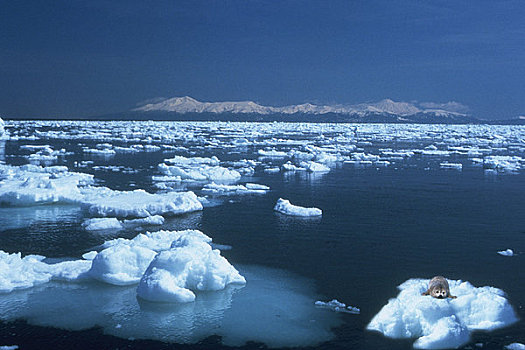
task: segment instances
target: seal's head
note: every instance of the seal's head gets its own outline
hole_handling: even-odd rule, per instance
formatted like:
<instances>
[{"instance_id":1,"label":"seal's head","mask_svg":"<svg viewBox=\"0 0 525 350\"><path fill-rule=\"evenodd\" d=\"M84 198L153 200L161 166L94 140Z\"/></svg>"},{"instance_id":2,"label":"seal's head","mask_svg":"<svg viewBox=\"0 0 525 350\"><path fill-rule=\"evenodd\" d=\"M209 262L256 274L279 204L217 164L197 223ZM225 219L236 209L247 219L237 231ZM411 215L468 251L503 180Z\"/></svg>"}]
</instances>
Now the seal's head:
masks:
<instances>
[{"instance_id":1,"label":"seal's head","mask_svg":"<svg viewBox=\"0 0 525 350\"><path fill-rule=\"evenodd\" d=\"M452 298L457 298L451 295L448 282L444 277L440 276L436 276L430 280L428 290L421 295L429 295L435 298L441 299Z\"/></svg>"},{"instance_id":2,"label":"seal's head","mask_svg":"<svg viewBox=\"0 0 525 350\"><path fill-rule=\"evenodd\" d=\"M441 285L436 285L431 289L430 290L430 295L435 298L442 299L443 299L447 298L449 293L448 292L447 288Z\"/></svg>"}]
</instances>

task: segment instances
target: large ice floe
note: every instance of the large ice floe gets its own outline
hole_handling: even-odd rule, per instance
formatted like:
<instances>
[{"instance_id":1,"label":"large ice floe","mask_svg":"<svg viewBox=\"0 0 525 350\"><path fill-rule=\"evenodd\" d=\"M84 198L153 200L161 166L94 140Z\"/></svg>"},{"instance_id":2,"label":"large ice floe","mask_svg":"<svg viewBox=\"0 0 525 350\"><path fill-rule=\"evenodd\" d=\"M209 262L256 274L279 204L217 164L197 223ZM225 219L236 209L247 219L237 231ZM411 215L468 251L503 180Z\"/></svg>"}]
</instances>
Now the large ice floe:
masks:
<instances>
[{"instance_id":1,"label":"large ice floe","mask_svg":"<svg viewBox=\"0 0 525 350\"><path fill-rule=\"evenodd\" d=\"M110 284L119 285L137 284L141 281L137 293L146 300L172 302L189 302L195 299L193 291L218 290L224 289L228 284L245 284L245 280L233 266L215 249L210 246L211 238L199 231L188 230L186 231L159 231L151 233L141 234L130 240L121 238L109 241L102 245L104 249L96 254L85 254L84 260L74 260L55 263L47 263L44 256L30 255L22 258L21 253L11 254L0 251L0 292L10 292L16 289L28 288L54 280L63 280L72 281L93 278Z\"/></svg>"},{"instance_id":2,"label":"large ice floe","mask_svg":"<svg viewBox=\"0 0 525 350\"><path fill-rule=\"evenodd\" d=\"M366 329L382 332L386 337L397 338L417 338L414 344L414 348L427 349L439 349L456 348L468 342L472 331L481 330L492 330L509 325L517 321L517 317L512 307L508 302L503 291L493 287L474 287L471 283L458 280L448 280L451 294L458 297L454 299L439 299L421 295L428 287L429 279L410 279L399 286L400 292L396 298L391 299L369 323Z\"/></svg>"},{"instance_id":3,"label":"large ice floe","mask_svg":"<svg viewBox=\"0 0 525 350\"><path fill-rule=\"evenodd\" d=\"M195 295L193 291L211 290L215 291L224 289L226 285L233 283L238 284L245 284L246 280L225 258L221 256L219 250L213 250L204 238L194 235L184 235L173 242L171 248L156 255L141 279L137 291L137 295L146 300L158 302L190 302L195 300Z\"/></svg>"},{"instance_id":4,"label":"large ice floe","mask_svg":"<svg viewBox=\"0 0 525 350\"><path fill-rule=\"evenodd\" d=\"M271 347L315 345L333 338L331 329L340 324L340 319L333 313L323 313L311 306L315 296L312 282L279 270L255 267L242 267L242 274L225 259L219 251L210 247L211 238L196 230L160 231L138 235L132 239L120 238L105 242L98 253L94 251L84 254L84 259L51 263L43 256L0 253L0 320L27 319L30 324L58 327L74 330L100 326L106 333L125 338L150 339L182 343L193 343L213 335L219 335L225 345L240 346L249 341L261 342Z\"/></svg>"},{"instance_id":5,"label":"large ice floe","mask_svg":"<svg viewBox=\"0 0 525 350\"><path fill-rule=\"evenodd\" d=\"M158 165L158 169L162 174L182 181L186 180L199 181L221 181L230 182L239 180L242 176L238 171L220 166L220 162L218 158L214 156L210 158L196 157L188 158L181 156L177 156L163 161L165 162Z\"/></svg>"},{"instance_id":6,"label":"large ice floe","mask_svg":"<svg viewBox=\"0 0 525 350\"><path fill-rule=\"evenodd\" d=\"M202 205L193 192L172 192L152 194L143 190L125 191L117 191L105 187L93 186L94 181L93 175L68 171L67 167L62 166L44 167L33 165L26 165L18 167L0 164L0 204L11 206L29 206L45 204L79 204L92 215L105 217L142 218L158 215L173 215L202 210Z\"/></svg>"},{"instance_id":7,"label":"large ice floe","mask_svg":"<svg viewBox=\"0 0 525 350\"><path fill-rule=\"evenodd\" d=\"M69 330L80 330L95 327L101 327L104 333L127 339L148 339L180 343L195 343L211 336L219 336L224 344L230 346L241 346L249 342L259 342L271 347L289 347L312 346L329 340L335 337L331 329L341 324L340 314L316 308L312 304L317 297L313 281L302 278L282 270L250 266L240 266L240 270L249 282L245 285L231 284L221 291L199 292L193 303L156 303L137 298L135 285L116 285L86 281L79 283L69 283L52 281L29 289L19 290L0 296L0 319L4 321L24 320L33 325L63 328Z\"/></svg>"},{"instance_id":8,"label":"large ice floe","mask_svg":"<svg viewBox=\"0 0 525 350\"><path fill-rule=\"evenodd\" d=\"M292 216L311 217L316 217L322 215L322 209L312 207L308 208L295 205L291 204L289 200L279 198L274 206L274 210L278 212L283 214Z\"/></svg>"}]
</instances>

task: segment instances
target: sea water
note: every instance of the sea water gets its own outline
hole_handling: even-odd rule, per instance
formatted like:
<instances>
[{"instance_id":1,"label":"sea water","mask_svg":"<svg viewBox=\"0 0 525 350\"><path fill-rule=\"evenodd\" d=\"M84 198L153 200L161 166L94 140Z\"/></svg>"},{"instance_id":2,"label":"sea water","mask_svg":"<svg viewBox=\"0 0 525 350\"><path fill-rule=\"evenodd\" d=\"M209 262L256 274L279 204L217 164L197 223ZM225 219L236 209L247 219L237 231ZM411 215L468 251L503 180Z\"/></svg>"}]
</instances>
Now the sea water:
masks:
<instances>
[{"instance_id":1,"label":"sea water","mask_svg":"<svg viewBox=\"0 0 525 350\"><path fill-rule=\"evenodd\" d=\"M387 302L399 294L397 287L407 280L443 275L450 279L502 289L518 320L494 331L472 331L465 346L500 349L513 342L525 343L524 305L525 301L525 211L525 127L515 126L355 124L221 123L138 122L6 121L7 134L0 143L0 160L3 166L66 166L68 171L94 175L94 186L119 191L142 189L153 194L174 191L194 191L205 208L179 215L166 215L162 226L125 226L120 230L86 230L82 223L94 216L76 202L36 205L5 203L0 208L0 250L10 253L43 255L49 263L78 259L116 237L130 239L145 231L197 229L205 233L246 279L246 286L230 286L221 291L200 293L193 304L154 304L136 298L136 286L110 286L97 281L53 282L0 295L0 345L18 344L22 348L52 348L134 347L163 348L168 344L174 347L288 347L378 349L412 349L415 339L391 339L366 327ZM322 216L300 217L273 211L279 197L301 207L322 209ZM360 314L341 313L315 307L315 302L334 299L360 309ZM265 185L269 189L255 192L241 190L249 184ZM164 173L161 164L177 167L178 176ZM511 248L513 257L497 254Z\"/></svg>"}]
</instances>

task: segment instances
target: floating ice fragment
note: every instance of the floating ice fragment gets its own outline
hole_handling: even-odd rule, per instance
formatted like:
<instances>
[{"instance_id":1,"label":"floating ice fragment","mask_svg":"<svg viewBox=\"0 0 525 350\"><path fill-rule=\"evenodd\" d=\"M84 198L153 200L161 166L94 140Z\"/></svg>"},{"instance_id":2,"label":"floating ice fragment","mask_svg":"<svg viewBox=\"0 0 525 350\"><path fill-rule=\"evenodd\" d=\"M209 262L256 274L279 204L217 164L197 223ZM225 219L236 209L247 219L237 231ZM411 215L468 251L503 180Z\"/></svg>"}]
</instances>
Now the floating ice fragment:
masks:
<instances>
[{"instance_id":1,"label":"floating ice fragment","mask_svg":"<svg viewBox=\"0 0 525 350\"><path fill-rule=\"evenodd\" d=\"M280 172L280 168L278 167L272 167L268 168L265 168L263 171L268 174L275 174Z\"/></svg>"},{"instance_id":2,"label":"floating ice fragment","mask_svg":"<svg viewBox=\"0 0 525 350\"><path fill-rule=\"evenodd\" d=\"M330 309L337 312L342 312L354 314L360 314L360 309L356 307L351 306L347 306L347 305L335 299L332 300L328 302L318 301L315 302L315 306L322 308L325 308Z\"/></svg>"},{"instance_id":3,"label":"floating ice fragment","mask_svg":"<svg viewBox=\"0 0 525 350\"><path fill-rule=\"evenodd\" d=\"M86 260L70 261L66 261L54 264L48 264L42 261L46 257L34 255L29 255L22 258L21 253L16 253L10 254L0 250L0 293L9 293L16 289L24 289L48 282L53 279L58 280L74 280L79 278L91 267L91 262Z\"/></svg>"},{"instance_id":4,"label":"floating ice fragment","mask_svg":"<svg viewBox=\"0 0 525 350\"><path fill-rule=\"evenodd\" d=\"M240 185L235 185L217 184L213 182L209 184L207 184L203 187L202 191L217 194L240 194L244 193L248 194L252 193L263 194L267 192L270 188L264 185L251 183L247 183L244 185L238 184Z\"/></svg>"},{"instance_id":5,"label":"floating ice fragment","mask_svg":"<svg viewBox=\"0 0 525 350\"><path fill-rule=\"evenodd\" d=\"M143 218L128 220L123 220L122 223L125 226L129 227L145 225L163 225L164 223L164 219L165 218L160 215L152 215L154 216L150 216Z\"/></svg>"},{"instance_id":6,"label":"floating ice fragment","mask_svg":"<svg viewBox=\"0 0 525 350\"><path fill-rule=\"evenodd\" d=\"M312 161L304 161L299 164L301 168L305 168L307 171L312 172L326 172L330 171L330 168L323 164Z\"/></svg>"},{"instance_id":7,"label":"floating ice fragment","mask_svg":"<svg viewBox=\"0 0 525 350\"><path fill-rule=\"evenodd\" d=\"M488 156L484 158L483 165L484 169L492 169L500 171L504 171L515 172L519 171L525 163L525 159L518 156L505 156Z\"/></svg>"},{"instance_id":8,"label":"floating ice fragment","mask_svg":"<svg viewBox=\"0 0 525 350\"><path fill-rule=\"evenodd\" d=\"M164 175L176 177L180 177L181 180L202 181L236 181L240 179L241 175L238 171L229 169L219 166L220 162L218 158L214 156L210 158L197 157L189 158L177 156L163 161L165 162L158 165L158 170Z\"/></svg>"},{"instance_id":9,"label":"floating ice fragment","mask_svg":"<svg viewBox=\"0 0 525 350\"><path fill-rule=\"evenodd\" d=\"M82 224L85 230L89 231L110 230L119 230L123 228L122 224L115 218L93 218L85 220Z\"/></svg>"},{"instance_id":10,"label":"floating ice fragment","mask_svg":"<svg viewBox=\"0 0 525 350\"><path fill-rule=\"evenodd\" d=\"M133 246L141 246L156 251L167 250L171 248L172 242L176 241L183 236L190 236L205 243L210 243L212 239L200 231L196 230L170 231L163 230L153 232L147 232L144 234L140 234L130 240L129 239L119 238L107 241L101 247L106 248L121 244L125 244Z\"/></svg>"},{"instance_id":11,"label":"floating ice fragment","mask_svg":"<svg viewBox=\"0 0 525 350\"><path fill-rule=\"evenodd\" d=\"M492 330L506 326L518 321L514 311L501 290L493 287L474 287L470 283L457 280L449 280L451 294L456 295L457 299L439 299L420 295L427 289L429 280L417 279L410 279L399 286L400 292L398 296L390 300L370 322L366 329L378 331L391 338L418 338L414 344L415 348L431 349L456 348L468 342L472 330Z\"/></svg>"},{"instance_id":12,"label":"floating ice fragment","mask_svg":"<svg viewBox=\"0 0 525 350\"><path fill-rule=\"evenodd\" d=\"M257 153L261 156L272 158L281 158L289 156L287 152L277 151L274 149L267 150L259 149Z\"/></svg>"},{"instance_id":13,"label":"floating ice fragment","mask_svg":"<svg viewBox=\"0 0 525 350\"><path fill-rule=\"evenodd\" d=\"M213 250L210 245L191 235L183 235L173 244L171 249L159 253L151 263L141 279L136 294L143 299L155 302L190 302L195 300L194 291L213 290L221 290L231 283L238 283L243 284L247 282L232 265L221 255L219 250Z\"/></svg>"},{"instance_id":14,"label":"floating ice fragment","mask_svg":"<svg viewBox=\"0 0 525 350\"><path fill-rule=\"evenodd\" d=\"M510 344L505 346L505 349L512 350L525 350L525 344L519 343L512 343Z\"/></svg>"},{"instance_id":15,"label":"floating ice fragment","mask_svg":"<svg viewBox=\"0 0 525 350\"><path fill-rule=\"evenodd\" d=\"M513 256L514 254L513 250L511 249L507 249L503 251L498 251L498 255L499 254L503 256Z\"/></svg>"},{"instance_id":16,"label":"floating ice fragment","mask_svg":"<svg viewBox=\"0 0 525 350\"><path fill-rule=\"evenodd\" d=\"M86 201L82 204L92 215L101 216L126 217L132 217L145 218L150 216L168 214L172 215L202 210L202 205L198 200L196 195L192 192L171 192L160 194L151 194L143 190L137 190L128 192L114 192L109 196L101 196L91 200Z\"/></svg>"},{"instance_id":17,"label":"floating ice fragment","mask_svg":"<svg viewBox=\"0 0 525 350\"><path fill-rule=\"evenodd\" d=\"M441 163L440 164L440 168L447 169L451 169L462 170L462 164L460 163L455 163L443 162Z\"/></svg>"},{"instance_id":18,"label":"floating ice fragment","mask_svg":"<svg viewBox=\"0 0 525 350\"><path fill-rule=\"evenodd\" d=\"M311 216L322 216L322 210L314 207L309 208L297 206L292 204L287 200L279 198L274 208L274 210L286 215L310 217Z\"/></svg>"},{"instance_id":19,"label":"floating ice fragment","mask_svg":"<svg viewBox=\"0 0 525 350\"><path fill-rule=\"evenodd\" d=\"M132 246L124 244L119 244L105 249L98 253L93 260L91 268L88 273L92 277L107 283L118 285L126 285L138 283L151 262L157 253L150 249L139 246Z\"/></svg>"},{"instance_id":20,"label":"floating ice fragment","mask_svg":"<svg viewBox=\"0 0 525 350\"><path fill-rule=\"evenodd\" d=\"M0 350L14 350L19 349L19 346L17 345L2 345L4 346L0 346Z\"/></svg>"},{"instance_id":21,"label":"floating ice fragment","mask_svg":"<svg viewBox=\"0 0 525 350\"><path fill-rule=\"evenodd\" d=\"M299 167L293 164L289 161L285 163L281 166L282 171L304 171L307 169L300 167Z\"/></svg>"},{"instance_id":22,"label":"floating ice fragment","mask_svg":"<svg viewBox=\"0 0 525 350\"><path fill-rule=\"evenodd\" d=\"M0 164L0 176L5 177L0 183L0 204L4 204L18 206L25 206L55 203L76 203L82 200L83 196L80 191L79 186L87 185L93 182L93 176L89 174L76 173L67 171L67 167L60 166L48 167L42 167L34 165L26 165L18 167Z\"/></svg>"}]
</instances>

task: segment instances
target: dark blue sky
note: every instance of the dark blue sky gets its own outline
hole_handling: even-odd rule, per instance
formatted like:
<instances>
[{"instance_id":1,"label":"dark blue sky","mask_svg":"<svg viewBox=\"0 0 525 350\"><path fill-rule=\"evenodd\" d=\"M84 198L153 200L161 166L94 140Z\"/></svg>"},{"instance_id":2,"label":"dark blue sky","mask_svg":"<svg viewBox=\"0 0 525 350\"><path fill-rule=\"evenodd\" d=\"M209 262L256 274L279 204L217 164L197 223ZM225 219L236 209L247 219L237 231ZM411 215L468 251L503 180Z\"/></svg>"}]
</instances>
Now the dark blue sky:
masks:
<instances>
[{"instance_id":1,"label":"dark blue sky","mask_svg":"<svg viewBox=\"0 0 525 350\"><path fill-rule=\"evenodd\" d=\"M5 117L40 116L76 117L118 112L133 108L138 102L157 97L191 96L201 101L253 100L262 104L275 106L307 102L318 103L350 103L373 102L386 98L402 101L437 102L457 101L468 106L473 115L483 118L510 118L525 114L525 3L521 1L436 1L413 0L357 1L277 1L191 1L79 0L31 1L1 1L0 22L0 115Z\"/></svg>"}]
</instances>

